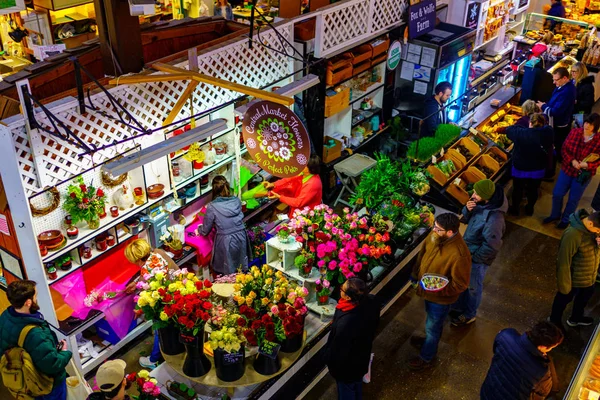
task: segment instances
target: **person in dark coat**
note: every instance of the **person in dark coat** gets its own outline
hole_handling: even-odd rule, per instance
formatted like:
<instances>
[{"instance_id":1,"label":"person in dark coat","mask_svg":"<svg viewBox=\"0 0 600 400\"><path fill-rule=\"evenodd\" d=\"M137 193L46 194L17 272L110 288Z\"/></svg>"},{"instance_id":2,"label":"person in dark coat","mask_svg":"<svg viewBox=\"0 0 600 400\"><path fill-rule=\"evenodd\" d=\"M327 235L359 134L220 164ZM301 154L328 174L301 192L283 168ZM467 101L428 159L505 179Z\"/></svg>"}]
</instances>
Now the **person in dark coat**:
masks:
<instances>
[{"instance_id":1,"label":"person in dark coat","mask_svg":"<svg viewBox=\"0 0 600 400\"><path fill-rule=\"evenodd\" d=\"M588 71L584 63L578 62L571 67L571 74L577 90L576 102L575 104L574 113L588 115L592 113L592 107L595 103L594 76L588 74Z\"/></svg>"},{"instance_id":2,"label":"person in dark coat","mask_svg":"<svg viewBox=\"0 0 600 400\"><path fill-rule=\"evenodd\" d=\"M524 190L527 196L527 204L524 212L529 216L533 215L535 203L537 202L539 188L548 166L549 157L553 149L553 129L546 124L546 118L542 113L532 114L527 128L515 125L506 129L507 136L514 144L512 166L513 185L512 204L508 213L519 216L520 204Z\"/></svg>"},{"instance_id":3,"label":"person in dark coat","mask_svg":"<svg viewBox=\"0 0 600 400\"><path fill-rule=\"evenodd\" d=\"M67 395L66 378L66 367L72 356L72 352L67 350L66 341L59 342L57 337L39 311L39 306L37 302L37 293L36 282L29 280L19 280L8 285L6 295L11 305L0 316L0 356L9 349L17 346L21 331L30 324L35 326L26 336L23 347L31 357L32 362L38 372L42 373L54 379L52 391L48 394L37 398L47 400L66 400Z\"/></svg>"},{"instance_id":4,"label":"person in dark coat","mask_svg":"<svg viewBox=\"0 0 600 400\"><path fill-rule=\"evenodd\" d=\"M546 321L537 323L530 331L520 335L514 328L503 329L496 337L494 343L494 354L490 368L481 388L480 395L481 400L544 400L558 385L553 363L548 353L562 342L564 337L560 329L555 325Z\"/></svg>"},{"instance_id":5,"label":"person in dark coat","mask_svg":"<svg viewBox=\"0 0 600 400\"><path fill-rule=\"evenodd\" d=\"M225 177L219 175L214 178L212 182L213 201L208 205L203 223L198 230L199 234L206 236L215 228L216 232L214 240L211 263L213 273L226 275L234 273L239 269L246 270L248 266L250 248L245 226L243 220L244 216L240 199L231 195L230 186Z\"/></svg>"},{"instance_id":6,"label":"person in dark coat","mask_svg":"<svg viewBox=\"0 0 600 400\"><path fill-rule=\"evenodd\" d=\"M438 125L448 123L446 109L441 109L451 96L452 92L452 85L448 82L442 82L437 84L434 90L434 95L426 100L423 106L423 118L427 118L422 121L421 133L421 137L434 136L437 129Z\"/></svg>"},{"instance_id":7,"label":"person in dark coat","mask_svg":"<svg viewBox=\"0 0 600 400\"><path fill-rule=\"evenodd\" d=\"M368 371L371 356L372 344L380 318L380 305L374 296L368 295L365 282L358 278L351 278L342 285L341 292L341 298L336 308L326 348L325 357L330 374L337 380L338 400L353 400L362 398L362 378Z\"/></svg>"},{"instance_id":8,"label":"person in dark coat","mask_svg":"<svg viewBox=\"0 0 600 400\"><path fill-rule=\"evenodd\" d=\"M565 18L566 14L565 8L561 0L551 0L551 5L548 11L547 15L560 18ZM546 19L545 24L546 28L554 32L557 29L561 27L562 23L551 19Z\"/></svg>"}]
</instances>

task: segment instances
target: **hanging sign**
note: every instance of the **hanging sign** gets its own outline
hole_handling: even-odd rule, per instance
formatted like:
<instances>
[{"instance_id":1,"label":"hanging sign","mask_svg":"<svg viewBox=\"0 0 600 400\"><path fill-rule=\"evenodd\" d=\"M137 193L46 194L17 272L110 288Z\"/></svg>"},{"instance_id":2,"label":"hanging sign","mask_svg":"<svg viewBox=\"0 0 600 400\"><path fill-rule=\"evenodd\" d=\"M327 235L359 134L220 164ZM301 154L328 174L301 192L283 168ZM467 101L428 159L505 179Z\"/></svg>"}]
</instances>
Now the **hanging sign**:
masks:
<instances>
[{"instance_id":1,"label":"hanging sign","mask_svg":"<svg viewBox=\"0 0 600 400\"><path fill-rule=\"evenodd\" d=\"M394 41L390 46L388 51L387 64L387 68L390 70L395 70L398 66L401 60L402 51L402 47L400 41Z\"/></svg>"},{"instance_id":2,"label":"hanging sign","mask_svg":"<svg viewBox=\"0 0 600 400\"><path fill-rule=\"evenodd\" d=\"M436 17L436 5L435 0L423 0L418 3L409 6L409 39L413 39L425 34L434 29Z\"/></svg>"},{"instance_id":3,"label":"hanging sign","mask_svg":"<svg viewBox=\"0 0 600 400\"><path fill-rule=\"evenodd\" d=\"M249 153L261 168L273 175L279 177L290 177L298 175L307 165L310 154L310 140L306 129L296 114L286 107L269 101L261 101L249 107L245 114L243 122L243 137Z\"/></svg>"},{"instance_id":4,"label":"hanging sign","mask_svg":"<svg viewBox=\"0 0 600 400\"><path fill-rule=\"evenodd\" d=\"M474 29L478 27L479 18L481 3L474 2L467 4L467 7L465 27L470 29Z\"/></svg>"}]
</instances>

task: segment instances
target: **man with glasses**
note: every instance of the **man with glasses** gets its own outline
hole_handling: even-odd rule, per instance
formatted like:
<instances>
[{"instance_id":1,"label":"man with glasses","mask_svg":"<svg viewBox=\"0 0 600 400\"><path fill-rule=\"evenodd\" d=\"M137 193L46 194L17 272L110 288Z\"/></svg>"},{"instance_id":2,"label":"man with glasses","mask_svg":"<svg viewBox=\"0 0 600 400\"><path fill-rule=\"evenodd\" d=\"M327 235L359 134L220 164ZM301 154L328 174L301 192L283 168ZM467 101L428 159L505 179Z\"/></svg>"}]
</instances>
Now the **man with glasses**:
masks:
<instances>
[{"instance_id":1,"label":"man with glasses","mask_svg":"<svg viewBox=\"0 0 600 400\"><path fill-rule=\"evenodd\" d=\"M554 139L555 151L555 161L554 166L556 166L556 161L562 161L561 151L563 144L570 131L571 122L577 95L577 90L570 78L570 75L567 69L562 66L553 71L553 81L556 86L548 103L538 101L537 104L544 114L548 116L555 131Z\"/></svg>"},{"instance_id":2,"label":"man with glasses","mask_svg":"<svg viewBox=\"0 0 600 400\"><path fill-rule=\"evenodd\" d=\"M581 209L570 216L570 224L562 235L559 247L557 262L557 275L558 291L554 299L550 321L564 330L562 323L562 316L569 302L574 301L571 315L567 320L567 325L571 327L592 325L595 321L590 317L584 316L584 309L594 292L594 287L600 261L600 212L595 212L588 216L587 210Z\"/></svg>"},{"instance_id":3,"label":"man with glasses","mask_svg":"<svg viewBox=\"0 0 600 400\"><path fill-rule=\"evenodd\" d=\"M495 259L502 245L502 238L505 228L505 214L508 209L508 201L501 186L496 187L493 181L486 179L475 182L473 193L470 199L462 210L463 219L468 225L463 237L472 256L472 266L469 286L467 290L461 294L456 304L453 305L450 313L452 326L459 327L469 325L475 321L478 308L482 299L483 283L487 270Z\"/></svg>"},{"instance_id":4,"label":"man with glasses","mask_svg":"<svg viewBox=\"0 0 600 400\"><path fill-rule=\"evenodd\" d=\"M421 348L420 355L409 362L409 367L415 371L423 370L430 367L437 352L438 346L443 330L443 326L451 306L468 287L471 267L471 257L468 247L459 232L460 223L458 217L451 213L444 213L436 217L434 224L433 231L425 240L414 267L411 280L418 285L416 294L424 298L427 316L425 329L426 337L415 336L411 338L411 344ZM423 278L430 276L444 277L448 282L442 289L429 287L424 283Z\"/></svg>"}]
</instances>

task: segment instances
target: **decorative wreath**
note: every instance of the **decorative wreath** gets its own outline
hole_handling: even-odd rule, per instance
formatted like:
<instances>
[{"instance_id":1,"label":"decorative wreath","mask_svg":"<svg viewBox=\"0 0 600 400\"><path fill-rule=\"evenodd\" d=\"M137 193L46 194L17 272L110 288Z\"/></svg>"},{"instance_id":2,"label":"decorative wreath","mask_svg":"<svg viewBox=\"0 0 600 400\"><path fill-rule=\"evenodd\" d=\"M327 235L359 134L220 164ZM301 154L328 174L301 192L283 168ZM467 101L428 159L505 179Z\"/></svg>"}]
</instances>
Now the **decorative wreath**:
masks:
<instances>
[{"instance_id":1,"label":"decorative wreath","mask_svg":"<svg viewBox=\"0 0 600 400\"><path fill-rule=\"evenodd\" d=\"M129 173L125 173L117 177L118 178L113 179L110 174L102 170L101 175L101 180L103 185L107 187L114 187L120 185L126 180L127 180L128 174Z\"/></svg>"},{"instance_id":2,"label":"decorative wreath","mask_svg":"<svg viewBox=\"0 0 600 400\"><path fill-rule=\"evenodd\" d=\"M49 193L52 197L52 201L50 205L43 208L38 208L34 206L30 201L29 203L30 207L33 217L37 217L44 216L48 214L57 209L60 203L60 193L56 187L52 187L45 193Z\"/></svg>"}]
</instances>

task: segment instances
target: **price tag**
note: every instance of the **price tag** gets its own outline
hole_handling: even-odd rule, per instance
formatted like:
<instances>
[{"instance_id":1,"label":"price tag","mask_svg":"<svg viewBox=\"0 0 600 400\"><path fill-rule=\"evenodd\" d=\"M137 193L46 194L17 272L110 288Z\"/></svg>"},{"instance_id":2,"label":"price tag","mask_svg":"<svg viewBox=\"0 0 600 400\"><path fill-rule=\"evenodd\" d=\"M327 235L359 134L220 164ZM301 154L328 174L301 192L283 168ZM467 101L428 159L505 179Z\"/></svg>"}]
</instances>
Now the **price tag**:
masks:
<instances>
[{"instance_id":1,"label":"price tag","mask_svg":"<svg viewBox=\"0 0 600 400\"><path fill-rule=\"evenodd\" d=\"M235 352L237 353L225 353L223 357L223 361L224 365L228 365L237 364L244 360L244 354L240 352Z\"/></svg>"},{"instance_id":2,"label":"price tag","mask_svg":"<svg viewBox=\"0 0 600 400\"><path fill-rule=\"evenodd\" d=\"M460 186L461 180L461 178L456 178L453 183L454 183L454 185Z\"/></svg>"},{"instance_id":3,"label":"price tag","mask_svg":"<svg viewBox=\"0 0 600 400\"><path fill-rule=\"evenodd\" d=\"M444 148L442 148L440 152L440 157L443 157L445 152Z\"/></svg>"},{"instance_id":4,"label":"price tag","mask_svg":"<svg viewBox=\"0 0 600 400\"><path fill-rule=\"evenodd\" d=\"M433 154L431 158L431 163L434 164L438 163L437 162L437 159Z\"/></svg>"},{"instance_id":5,"label":"price tag","mask_svg":"<svg viewBox=\"0 0 600 400\"><path fill-rule=\"evenodd\" d=\"M265 340L260 346L258 351L259 353L272 359L274 359L277 357L279 350L281 346L279 344Z\"/></svg>"}]
</instances>

